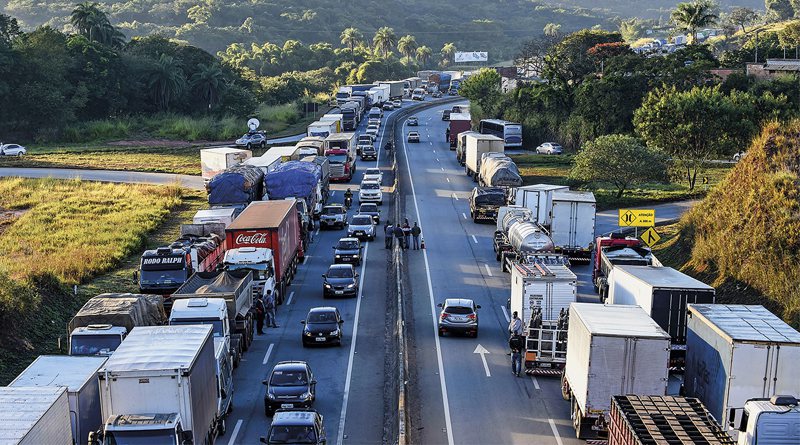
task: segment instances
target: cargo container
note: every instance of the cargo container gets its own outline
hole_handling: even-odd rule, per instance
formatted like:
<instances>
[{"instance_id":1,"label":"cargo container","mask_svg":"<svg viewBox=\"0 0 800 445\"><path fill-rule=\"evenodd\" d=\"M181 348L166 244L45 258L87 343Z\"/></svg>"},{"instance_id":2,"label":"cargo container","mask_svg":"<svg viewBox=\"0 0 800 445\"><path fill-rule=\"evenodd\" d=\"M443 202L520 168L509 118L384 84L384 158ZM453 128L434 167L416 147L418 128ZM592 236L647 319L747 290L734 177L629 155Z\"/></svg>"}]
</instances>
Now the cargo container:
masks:
<instances>
[{"instance_id":1,"label":"cargo container","mask_svg":"<svg viewBox=\"0 0 800 445\"><path fill-rule=\"evenodd\" d=\"M319 137L303 137L296 145L299 151L301 158L305 156L324 156L324 142L325 138ZM313 154L309 151L303 151L307 149L314 150Z\"/></svg>"},{"instance_id":2,"label":"cargo container","mask_svg":"<svg viewBox=\"0 0 800 445\"><path fill-rule=\"evenodd\" d=\"M516 205L528 208L533 212L534 222L546 227L550 227L551 218L552 200L553 192L560 190L569 190L568 186L544 184L538 184L526 186L516 188L514 203Z\"/></svg>"},{"instance_id":3,"label":"cargo container","mask_svg":"<svg viewBox=\"0 0 800 445\"><path fill-rule=\"evenodd\" d=\"M70 422L70 410L66 387L0 387L0 442L6 444L29 445L71 445L84 442L73 438Z\"/></svg>"},{"instance_id":4,"label":"cargo container","mask_svg":"<svg viewBox=\"0 0 800 445\"><path fill-rule=\"evenodd\" d=\"M498 154L490 153L491 156L484 156L481 165L479 173L479 182L482 186L497 187L518 187L522 185L522 179L517 166L512 159L507 156Z\"/></svg>"},{"instance_id":5,"label":"cargo container","mask_svg":"<svg viewBox=\"0 0 800 445\"><path fill-rule=\"evenodd\" d=\"M393 100L396 99L402 99L403 95L404 85L404 81L380 81L375 83L379 85L385 85L389 87L388 98Z\"/></svg>"},{"instance_id":6,"label":"cargo container","mask_svg":"<svg viewBox=\"0 0 800 445\"><path fill-rule=\"evenodd\" d=\"M760 305L711 305L689 304L688 308L686 368L684 382L686 395L699 398L722 425L726 426L731 422L741 420L743 407L748 399L765 398L780 394L800 395L800 333Z\"/></svg>"},{"instance_id":7,"label":"cargo container","mask_svg":"<svg viewBox=\"0 0 800 445\"><path fill-rule=\"evenodd\" d=\"M295 145L291 146L273 146L266 152L278 157L279 155L281 162L295 161L299 159L298 151L298 147Z\"/></svg>"},{"instance_id":8,"label":"cargo container","mask_svg":"<svg viewBox=\"0 0 800 445\"><path fill-rule=\"evenodd\" d=\"M198 225L203 225L213 223L220 224L224 227L227 227L235 218L238 214L238 209L231 207L226 208L206 209L197 211L193 218L193 224Z\"/></svg>"},{"instance_id":9,"label":"cargo container","mask_svg":"<svg viewBox=\"0 0 800 445\"><path fill-rule=\"evenodd\" d=\"M12 387L66 387L70 415L72 436L79 443L84 443L84 438L88 438L89 433L100 428L103 422L101 416L98 377L97 371L103 366L108 358L104 357L45 355L37 358L7 386Z\"/></svg>"},{"instance_id":10,"label":"cargo container","mask_svg":"<svg viewBox=\"0 0 800 445\"><path fill-rule=\"evenodd\" d=\"M221 147L217 148L200 149L201 163L201 173L203 179L206 183L219 173L233 166L241 163L252 157L252 152L248 150L229 147Z\"/></svg>"},{"instance_id":11,"label":"cargo container","mask_svg":"<svg viewBox=\"0 0 800 445\"><path fill-rule=\"evenodd\" d=\"M595 198L592 192L588 192L564 190L555 190L552 194L552 206L550 212L552 216L549 227L550 234L555 244L557 252L563 253L575 260L580 259L589 261L592 254L592 246L595 238L596 204Z\"/></svg>"},{"instance_id":12,"label":"cargo container","mask_svg":"<svg viewBox=\"0 0 800 445\"><path fill-rule=\"evenodd\" d=\"M614 395L612 399L610 417L608 445L641 445L648 444L671 445L701 444L708 445L734 445L733 439L717 425L715 420L703 405L699 399L681 397L638 395Z\"/></svg>"},{"instance_id":13,"label":"cargo container","mask_svg":"<svg viewBox=\"0 0 800 445\"><path fill-rule=\"evenodd\" d=\"M470 131L471 127L471 117L469 113L451 113L449 120L449 131L447 135L451 150L455 150L457 145L457 138L459 134L466 131Z\"/></svg>"},{"instance_id":14,"label":"cargo container","mask_svg":"<svg viewBox=\"0 0 800 445\"><path fill-rule=\"evenodd\" d=\"M319 122L335 122L335 131L333 131L337 133L343 131L343 115L340 113L328 113L319 118Z\"/></svg>"},{"instance_id":15,"label":"cargo container","mask_svg":"<svg viewBox=\"0 0 800 445\"><path fill-rule=\"evenodd\" d=\"M338 126L338 121L317 121L308 125L307 130L307 136L312 137L320 137L324 138L332 134L337 132L336 130Z\"/></svg>"},{"instance_id":16,"label":"cargo container","mask_svg":"<svg viewBox=\"0 0 800 445\"><path fill-rule=\"evenodd\" d=\"M607 436L608 415L612 396L630 394L665 395L667 386L670 336L638 306L604 305L592 303L574 303L570 306L567 348L567 359L562 380L562 395L571 402L573 424L579 439L590 439Z\"/></svg>"},{"instance_id":17,"label":"cargo container","mask_svg":"<svg viewBox=\"0 0 800 445\"><path fill-rule=\"evenodd\" d=\"M465 137L466 146L465 151L465 169L467 176L471 176L477 183L480 166L483 154L492 152L499 153L504 153L504 145L502 139L495 136L472 133L468 133Z\"/></svg>"},{"instance_id":18,"label":"cargo container","mask_svg":"<svg viewBox=\"0 0 800 445\"><path fill-rule=\"evenodd\" d=\"M260 199L262 193L261 188L263 180L263 171L255 166L245 163L231 167L213 177L206 185L206 189L208 193L208 202L210 206L225 207L247 206L250 202Z\"/></svg>"}]
</instances>

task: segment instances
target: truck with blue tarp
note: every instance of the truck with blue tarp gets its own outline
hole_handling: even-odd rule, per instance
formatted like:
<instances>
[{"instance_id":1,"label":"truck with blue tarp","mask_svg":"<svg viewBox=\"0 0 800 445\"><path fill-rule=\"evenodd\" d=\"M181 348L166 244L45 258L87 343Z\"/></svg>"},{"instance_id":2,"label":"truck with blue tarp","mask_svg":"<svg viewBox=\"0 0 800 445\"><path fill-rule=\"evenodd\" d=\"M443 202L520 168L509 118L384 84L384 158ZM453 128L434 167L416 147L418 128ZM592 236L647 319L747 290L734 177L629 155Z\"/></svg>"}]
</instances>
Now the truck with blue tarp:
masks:
<instances>
[{"instance_id":1,"label":"truck with blue tarp","mask_svg":"<svg viewBox=\"0 0 800 445\"><path fill-rule=\"evenodd\" d=\"M250 202L261 199L264 171L254 165L240 164L229 168L213 177L206 186L208 194L208 202L212 207L246 207Z\"/></svg>"},{"instance_id":2,"label":"truck with blue tarp","mask_svg":"<svg viewBox=\"0 0 800 445\"><path fill-rule=\"evenodd\" d=\"M281 164L274 170L264 175L264 188L265 196L270 200L277 200L289 198L303 199L315 218L321 208L323 194L322 187L322 168L314 162L290 161Z\"/></svg>"}]
</instances>

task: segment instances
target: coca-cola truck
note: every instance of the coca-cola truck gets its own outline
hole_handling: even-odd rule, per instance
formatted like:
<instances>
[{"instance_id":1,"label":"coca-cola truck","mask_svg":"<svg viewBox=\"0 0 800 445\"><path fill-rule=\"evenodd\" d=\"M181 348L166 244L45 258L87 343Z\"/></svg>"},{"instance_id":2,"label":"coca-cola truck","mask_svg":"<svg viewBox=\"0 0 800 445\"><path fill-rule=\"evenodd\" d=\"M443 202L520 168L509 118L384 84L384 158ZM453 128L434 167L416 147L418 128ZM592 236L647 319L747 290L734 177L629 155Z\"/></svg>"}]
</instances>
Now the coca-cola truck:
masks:
<instances>
[{"instance_id":1,"label":"coca-cola truck","mask_svg":"<svg viewBox=\"0 0 800 445\"><path fill-rule=\"evenodd\" d=\"M295 200L276 200L274 201L259 201L251 203L226 230L226 244L229 252L245 248L250 253L254 249L267 249L274 270L275 296L276 303L282 302L286 294L285 290L290 284L297 269L298 264L304 256L300 226L295 204Z\"/></svg>"}]
</instances>

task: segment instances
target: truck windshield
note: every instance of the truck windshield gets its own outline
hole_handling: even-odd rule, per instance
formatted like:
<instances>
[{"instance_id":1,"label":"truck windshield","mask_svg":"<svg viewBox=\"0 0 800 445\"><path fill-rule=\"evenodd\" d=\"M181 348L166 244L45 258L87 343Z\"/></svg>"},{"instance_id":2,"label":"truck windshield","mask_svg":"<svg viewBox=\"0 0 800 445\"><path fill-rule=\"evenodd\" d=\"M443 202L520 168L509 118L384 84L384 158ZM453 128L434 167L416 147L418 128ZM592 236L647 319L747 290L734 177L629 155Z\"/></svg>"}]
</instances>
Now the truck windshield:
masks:
<instances>
[{"instance_id":1,"label":"truck windshield","mask_svg":"<svg viewBox=\"0 0 800 445\"><path fill-rule=\"evenodd\" d=\"M140 270L140 284L148 284L177 283L183 283L186 279L186 269L182 269L178 270Z\"/></svg>"},{"instance_id":2,"label":"truck windshield","mask_svg":"<svg viewBox=\"0 0 800 445\"><path fill-rule=\"evenodd\" d=\"M107 432L105 436L104 445L136 445L165 444L173 444L177 443L175 430L160 429L158 430L139 430L117 431Z\"/></svg>"},{"instance_id":3,"label":"truck windshield","mask_svg":"<svg viewBox=\"0 0 800 445\"><path fill-rule=\"evenodd\" d=\"M171 319L169 322L170 325L211 325L213 328L213 335L216 337L221 337L224 335L223 328L223 323L221 320L213 319L206 319L192 318L190 319Z\"/></svg>"},{"instance_id":4,"label":"truck windshield","mask_svg":"<svg viewBox=\"0 0 800 445\"><path fill-rule=\"evenodd\" d=\"M332 155L327 155L328 159L331 164L342 164L347 162L347 157L346 155L330 154Z\"/></svg>"},{"instance_id":5,"label":"truck windshield","mask_svg":"<svg viewBox=\"0 0 800 445\"><path fill-rule=\"evenodd\" d=\"M71 336L70 347L70 355L81 356L108 355L117 349L121 343L121 339L119 335L75 335Z\"/></svg>"},{"instance_id":6,"label":"truck windshield","mask_svg":"<svg viewBox=\"0 0 800 445\"><path fill-rule=\"evenodd\" d=\"M316 444L317 440L316 433L313 427L309 426L280 425L271 427L268 444Z\"/></svg>"}]
</instances>

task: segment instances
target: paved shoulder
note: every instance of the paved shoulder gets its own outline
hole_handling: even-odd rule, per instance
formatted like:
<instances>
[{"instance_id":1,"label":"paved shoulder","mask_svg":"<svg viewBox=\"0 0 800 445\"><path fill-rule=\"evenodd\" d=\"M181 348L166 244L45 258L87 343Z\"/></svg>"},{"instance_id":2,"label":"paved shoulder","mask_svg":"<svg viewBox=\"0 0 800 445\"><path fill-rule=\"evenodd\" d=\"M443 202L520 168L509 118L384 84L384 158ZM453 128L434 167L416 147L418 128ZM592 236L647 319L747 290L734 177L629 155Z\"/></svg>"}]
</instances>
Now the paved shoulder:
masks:
<instances>
[{"instance_id":1,"label":"paved shoulder","mask_svg":"<svg viewBox=\"0 0 800 445\"><path fill-rule=\"evenodd\" d=\"M74 169L32 168L0 168L0 177L46 178L50 177L58 179L74 179L78 178L83 180L122 183L136 183L160 185L179 184L184 187L197 190L204 190L203 179L199 176L157 173L103 170Z\"/></svg>"}]
</instances>

